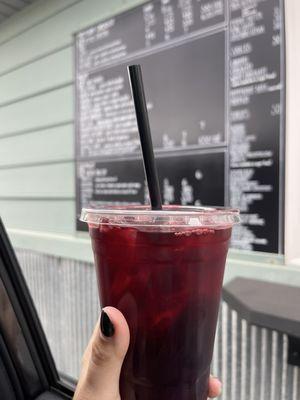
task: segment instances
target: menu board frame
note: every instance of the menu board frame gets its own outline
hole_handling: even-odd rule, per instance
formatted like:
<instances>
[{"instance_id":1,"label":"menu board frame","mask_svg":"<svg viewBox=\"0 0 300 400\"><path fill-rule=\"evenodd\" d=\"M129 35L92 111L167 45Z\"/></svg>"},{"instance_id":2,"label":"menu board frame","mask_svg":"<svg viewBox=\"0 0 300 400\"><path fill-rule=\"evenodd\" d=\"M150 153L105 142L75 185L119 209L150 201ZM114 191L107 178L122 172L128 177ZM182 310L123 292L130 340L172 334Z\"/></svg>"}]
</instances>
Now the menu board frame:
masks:
<instances>
[{"instance_id":1,"label":"menu board frame","mask_svg":"<svg viewBox=\"0 0 300 400\"><path fill-rule=\"evenodd\" d=\"M279 2L281 9L283 19L280 31L280 82L283 86L280 91L280 118L278 158L279 165L278 168L279 172L277 177L278 183L278 242L276 250L271 252L282 254L284 253L284 199L285 177L285 130L286 108L286 87L285 78L286 74L285 55L286 50L285 41L285 12L283 0L274 0ZM81 207L80 197L81 193L77 170L79 163L87 159L80 156L79 128L80 112L80 107L78 99L79 94L76 82L76 77L79 69L78 62L79 58L78 49L76 43L79 34L86 31L104 21L108 21L112 18L121 18L129 14L133 14L139 9L149 3L155 4L160 3L160 0L153 0L144 2L133 7L104 19L86 28L80 30L74 34L75 60L75 135L76 191L76 230L86 230L86 226L78 220ZM223 146L228 148L228 150L225 155L224 172L224 185L229 189L224 191L224 204L229 206L230 200L229 188L230 184L230 175L229 171L230 167L230 125L229 116L230 100L229 63L225 63L224 79L225 91L225 102L224 107L225 113L224 136ZM226 60L229 56L230 52L229 34L230 36L229 23L229 0L224 0L225 9L224 14L225 54ZM114 156L109 157L103 156L93 156L87 158L92 161L107 160L113 160ZM114 158L121 160L123 158L124 160L139 156L138 152ZM165 149L156 149L157 156L161 157L169 151ZM255 250L261 251L259 246L253 246ZM204 148L199 148L199 153L203 152ZM124 62L123 58L120 63ZM196 31L195 37L198 35ZM113 67L117 65L113 63Z\"/></svg>"}]
</instances>

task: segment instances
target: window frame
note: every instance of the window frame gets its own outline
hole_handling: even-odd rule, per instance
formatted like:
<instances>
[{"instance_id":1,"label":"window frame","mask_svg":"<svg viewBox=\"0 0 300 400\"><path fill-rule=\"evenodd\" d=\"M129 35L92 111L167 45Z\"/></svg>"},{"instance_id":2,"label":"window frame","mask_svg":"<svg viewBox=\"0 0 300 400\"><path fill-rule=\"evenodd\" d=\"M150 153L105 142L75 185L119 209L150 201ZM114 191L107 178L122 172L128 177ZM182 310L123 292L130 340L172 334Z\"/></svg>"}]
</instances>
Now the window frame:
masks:
<instances>
[{"instance_id":1,"label":"window frame","mask_svg":"<svg viewBox=\"0 0 300 400\"><path fill-rule=\"evenodd\" d=\"M45 391L50 391L58 396L58 399L72 399L74 394L75 386L76 382L58 373L44 332L20 266L1 219L0 217L0 278L3 284L21 331L39 378L40 387ZM11 352L17 352L18 349L10 349ZM7 328L4 320L3 329ZM15 366L16 369L21 366ZM22 371L16 371L17 373Z\"/></svg>"}]
</instances>

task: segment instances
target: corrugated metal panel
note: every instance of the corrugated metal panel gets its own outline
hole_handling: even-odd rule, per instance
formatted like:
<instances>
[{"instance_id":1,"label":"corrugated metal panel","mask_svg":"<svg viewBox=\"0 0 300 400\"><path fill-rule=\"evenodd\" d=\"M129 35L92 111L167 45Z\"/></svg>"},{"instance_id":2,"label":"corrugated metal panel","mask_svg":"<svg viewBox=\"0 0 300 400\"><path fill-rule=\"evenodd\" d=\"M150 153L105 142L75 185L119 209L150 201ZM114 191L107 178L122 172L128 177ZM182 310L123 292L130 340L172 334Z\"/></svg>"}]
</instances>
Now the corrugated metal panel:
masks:
<instances>
[{"instance_id":1,"label":"corrugated metal panel","mask_svg":"<svg viewBox=\"0 0 300 400\"><path fill-rule=\"evenodd\" d=\"M93 266L89 264L45 255L22 250L17 252L22 268L37 309L58 369L67 375L77 377L79 373L81 358L98 317L100 308L99 306L97 288Z\"/></svg>"},{"instance_id":2,"label":"corrugated metal panel","mask_svg":"<svg viewBox=\"0 0 300 400\"><path fill-rule=\"evenodd\" d=\"M89 263L84 263L36 253L25 250L18 250L17 254L37 308L58 368L62 372L73 377L78 377L80 366L81 357L99 314L99 309L97 288L93 265ZM224 302L221 303L220 311L215 343L215 350L212 365L212 373L222 379L224 389L220 400L300 400L300 369L287 365L287 358L288 340L286 335L255 326L251 326Z\"/></svg>"},{"instance_id":3,"label":"corrugated metal panel","mask_svg":"<svg viewBox=\"0 0 300 400\"><path fill-rule=\"evenodd\" d=\"M246 320L241 319L235 311L229 308L224 301L221 306L215 344L215 348L214 357L212 365L212 373L222 379L223 383L223 392L221 398L223 400L300 400L300 369L287 364L288 345L288 340L287 335L248 324Z\"/></svg>"}]
</instances>

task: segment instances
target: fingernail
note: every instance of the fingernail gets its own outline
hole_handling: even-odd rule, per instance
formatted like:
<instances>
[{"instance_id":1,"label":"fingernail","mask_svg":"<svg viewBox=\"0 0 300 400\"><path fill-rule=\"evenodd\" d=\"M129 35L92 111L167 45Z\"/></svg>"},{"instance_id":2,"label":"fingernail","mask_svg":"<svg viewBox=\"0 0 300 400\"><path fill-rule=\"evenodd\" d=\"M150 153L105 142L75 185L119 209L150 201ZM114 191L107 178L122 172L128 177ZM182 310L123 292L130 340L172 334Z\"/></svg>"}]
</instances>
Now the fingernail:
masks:
<instances>
[{"instance_id":1,"label":"fingernail","mask_svg":"<svg viewBox=\"0 0 300 400\"><path fill-rule=\"evenodd\" d=\"M100 324L101 331L105 337L111 337L113 336L115 331L114 328L114 327L107 313L106 313L103 309L101 313Z\"/></svg>"}]
</instances>

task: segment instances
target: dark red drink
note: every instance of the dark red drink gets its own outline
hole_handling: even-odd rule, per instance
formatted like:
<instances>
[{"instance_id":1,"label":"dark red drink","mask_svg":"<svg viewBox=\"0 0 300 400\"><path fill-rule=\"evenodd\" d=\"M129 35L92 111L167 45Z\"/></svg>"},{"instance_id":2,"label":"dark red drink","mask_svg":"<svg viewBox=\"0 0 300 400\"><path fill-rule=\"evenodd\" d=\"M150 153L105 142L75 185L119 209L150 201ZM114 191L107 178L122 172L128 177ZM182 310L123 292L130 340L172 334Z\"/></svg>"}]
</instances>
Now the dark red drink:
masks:
<instances>
[{"instance_id":1,"label":"dark red drink","mask_svg":"<svg viewBox=\"0 0 300 400\"><path fill-rule=\"evenodd\" d=\"M131 336L129 350L124 363L121 376L121 400L206 400L208 380L225 263L233 220L214 223L214 218L209 218L208 211L204 211L208 226L199 226L198 214L195 210L192 216L184 217L180 215L178 219L171 219L153 223L152 214L150 224L145 215L137 222L131 217L117 223L118 219L107 216L96 222L89 223L90 232L94 253L101 302L102 306L114 306L124 313L129 325ZM187 208L176 208L183 210Z\"/></svg>"}]
</instances>

